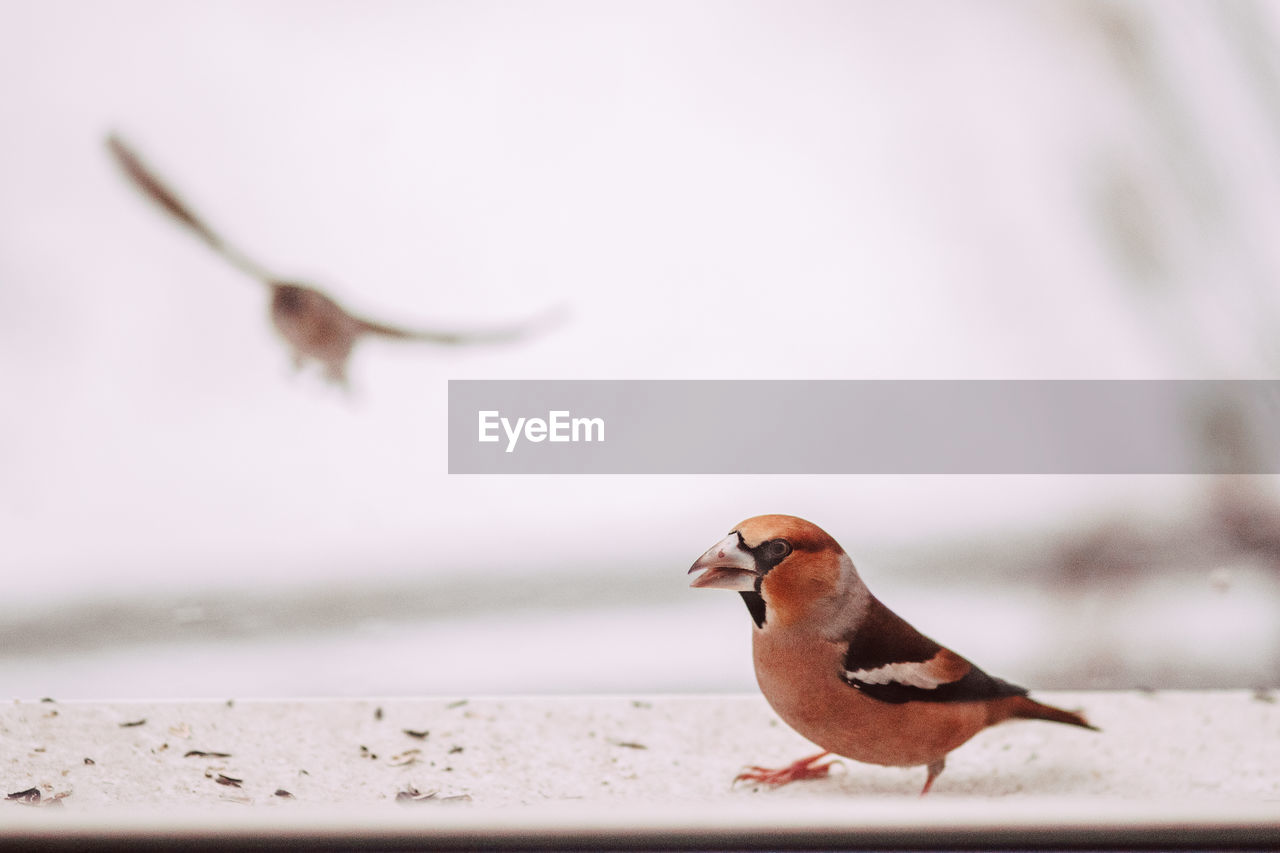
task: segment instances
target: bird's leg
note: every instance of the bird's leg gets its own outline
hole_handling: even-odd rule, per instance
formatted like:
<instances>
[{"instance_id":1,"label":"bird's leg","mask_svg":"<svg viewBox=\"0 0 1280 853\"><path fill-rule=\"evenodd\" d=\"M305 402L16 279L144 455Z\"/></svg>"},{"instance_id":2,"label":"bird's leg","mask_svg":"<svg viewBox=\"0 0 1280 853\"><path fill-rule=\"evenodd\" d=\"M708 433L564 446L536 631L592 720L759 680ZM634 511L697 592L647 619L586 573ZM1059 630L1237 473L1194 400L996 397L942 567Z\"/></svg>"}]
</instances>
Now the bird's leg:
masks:
<instances>
[{"instance_id":1,"label":"bird's leg","mask_svg":"<svg viewBox=\"0 0 1280 853\"><path fill-rule=\"evenodd\" d=\"M928 775L924 786L919 796L925 796L930 790L936 778L943 770L945 766L945 756L927 766Z\"/></svg>"},{"instance_id":2,"label":"bird's leg","mask_svg":"<svg viewBox=\"0 0 1280 853\"><path fill-rule=\"evenodd\" d=\"M816 762L828 755L828 750L815 755L801 759L784 768L772 769L751 765L733 780L735 784L740 781L758 782L776 787L795 781L827 777L831 767L835 762L817 765Z\"/></svg>"},{"instance_id":3,"label":"bird's leg","mask_svg":"<svg viewBox=\"0 0 1280 853\"><path fill-rule=\"evenodd\" d=\"M345 391L350 391L350 387L347 375L345 369L345 364L340 361L326 361L325 374L327 379L332 383L342 387Z\"/></svg>"}]
</instances>

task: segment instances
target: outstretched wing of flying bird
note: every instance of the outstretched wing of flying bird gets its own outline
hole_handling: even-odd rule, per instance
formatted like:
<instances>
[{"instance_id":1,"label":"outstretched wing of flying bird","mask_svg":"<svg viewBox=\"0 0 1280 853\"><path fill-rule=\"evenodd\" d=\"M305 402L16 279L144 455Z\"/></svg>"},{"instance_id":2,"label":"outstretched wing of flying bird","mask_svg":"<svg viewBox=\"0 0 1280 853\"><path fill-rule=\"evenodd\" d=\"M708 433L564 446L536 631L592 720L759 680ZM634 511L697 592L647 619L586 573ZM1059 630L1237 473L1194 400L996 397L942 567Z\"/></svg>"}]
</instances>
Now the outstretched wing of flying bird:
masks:
<instances>
[{"instance_id":1,"label":"outstretched wing of flying bird","mask_svg":"<svg viewBox=\"0 0 1280 853\"><path fill-rule=\"evenodd\" d=\"M364 334L444 345L500 343L522 338L559 319L558 313L549 313L540 319L509 327L470 331L455 331L420 329L370 320L354 315L322 291L306 284L282 280L229 244L201 218L143 162L139 155L116 134L107 139L107 146L122 169L138 189L180 223L193 232L215 251L243 272L260 281L271 289L270 315L274 326L292 349L295 363L300 366L309 358L325 365L327 376L335 382L346 383L346 363L357 340Z\"/></svg>"},{"instance_id":2,"label":"outstretched wing of flying bird","mask_svg":"<svg viewBox=\"0 0 1280 853\"><path fill-rule=\"evenodd\" d=\"M113 134L108 137L107 146L125 173L142 192L173 217L198 235L213 249L241 270L253 277L268 283L276 278L265 269L229 244L216 232L192 211L190 207L145 164L133 149L117 135Z\"/></svg>"}]
</instances>

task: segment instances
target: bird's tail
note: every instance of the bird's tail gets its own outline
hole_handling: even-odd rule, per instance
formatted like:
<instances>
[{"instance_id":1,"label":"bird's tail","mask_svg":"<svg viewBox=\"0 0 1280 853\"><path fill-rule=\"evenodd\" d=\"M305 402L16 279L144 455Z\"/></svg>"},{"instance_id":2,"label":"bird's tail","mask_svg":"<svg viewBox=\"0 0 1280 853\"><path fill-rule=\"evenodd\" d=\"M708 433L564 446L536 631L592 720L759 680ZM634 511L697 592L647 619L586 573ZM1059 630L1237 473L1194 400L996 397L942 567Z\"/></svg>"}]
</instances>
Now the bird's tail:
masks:
<instances>
[{"instance_id":1,"label":"bird's tail","mask_svg":"<svg viewBox=\"0 0 1280 853\"><path fill-rule=\"evenodd\" d=\"M1072 725L1096 731L1100 730L1088 722L1086 718L1080 713L1066 710L1035 701L1026 696L1016 696L1009 699L1006 709L1008 718L1027 719L1038 719Z\"/></svg>"}]
</instances>

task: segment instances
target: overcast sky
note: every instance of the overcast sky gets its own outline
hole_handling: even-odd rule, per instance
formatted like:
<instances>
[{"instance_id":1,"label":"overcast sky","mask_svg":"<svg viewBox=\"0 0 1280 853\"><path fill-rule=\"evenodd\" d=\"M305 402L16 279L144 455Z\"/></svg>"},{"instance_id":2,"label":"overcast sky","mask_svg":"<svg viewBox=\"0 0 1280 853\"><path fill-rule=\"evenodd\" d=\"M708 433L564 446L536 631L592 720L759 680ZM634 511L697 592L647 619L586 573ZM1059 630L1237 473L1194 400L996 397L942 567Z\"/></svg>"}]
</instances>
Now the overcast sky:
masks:
<instances>
[{"instance_id":1,"label":"overcast sky","mask_svg":"<svg viewBox=\"0 0 1280 853\"><path fill-rule=\"evenodd\" d=\"M1151 511L1187 489L1151 478L449 478L445 472L445 389L449 378L1245 378L1273 376L1280 137L1255 47L1269 31L1211 5L966 3L63 3L7 2L0 13L0 69L7 115L0 147L0 554L9 603L162 588L311 583L316 577L617 567L677 573L740 518L768 511L807 515L847 539L912 539L1061 521L1065 509ZM112 166L102 140L119 131L228 238L280 275L314 283L364 314L410 323L479 327L567 308L564 324L520 345L451 351L374 340L356 349L350 396L292 368L266 317L266 293L149 205Z\"/></svg>"}]
</instances>

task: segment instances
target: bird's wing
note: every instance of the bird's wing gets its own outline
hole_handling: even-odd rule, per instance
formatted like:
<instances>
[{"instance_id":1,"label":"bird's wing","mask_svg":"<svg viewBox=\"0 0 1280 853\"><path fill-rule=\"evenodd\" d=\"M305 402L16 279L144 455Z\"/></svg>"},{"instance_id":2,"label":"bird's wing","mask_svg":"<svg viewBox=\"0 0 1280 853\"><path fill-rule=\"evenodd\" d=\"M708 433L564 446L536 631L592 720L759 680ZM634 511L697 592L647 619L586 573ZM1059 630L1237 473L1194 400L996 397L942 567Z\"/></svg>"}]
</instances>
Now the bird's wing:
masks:
<instances>
[{"instance_id":1,"label":"bird's wing","mask_svg":"<svg viewBox=\"0 0 1280 853\"><path fill-rule=\"evenodd\" d=\"M896 704L910 701L953 702L979 701L1026 694L1026 689L989 675L965 659L923 635L877 600L873 599L864 621L847 637L848 647L843 660L842 680L851 687L877 700Z\"/></svg>"},{"instance_id":2,"label":"bird's wing","mask_svg":"<svg viewBox=\"0 0 1280 853\"><path fill-rule=\"evenodd\" d=\"M108 148L126 174L141 191L173 217L200 236L208 245L240 269L253 277L266 281L273 278L265 269L228 244L202 220L169 188L143 162L136 152L117 135L113 134L107 140Z\"/></svg>"},{"instance_id":3,"label":"bird's wing","mask_svg":"<svg viewBox=\"0 0 1280 853\"><path fill-rule=\"evenodd\" d=\"M508 342L523 338L557 321L563 312L549 312L546 316L520 325L494 328L486 330L456 331L418 329L382 323L360 318L361 330L367 333L398 339L413 340L444 345L460 345Z\"/></svg>"}]
</instances>

